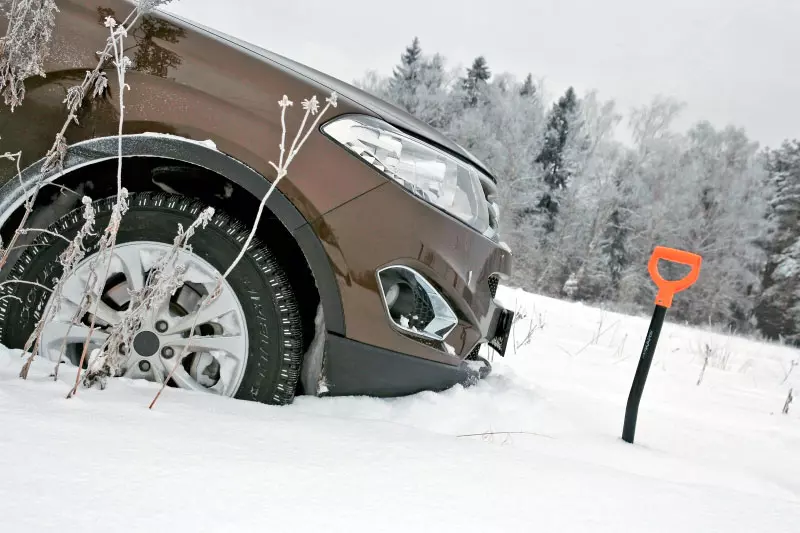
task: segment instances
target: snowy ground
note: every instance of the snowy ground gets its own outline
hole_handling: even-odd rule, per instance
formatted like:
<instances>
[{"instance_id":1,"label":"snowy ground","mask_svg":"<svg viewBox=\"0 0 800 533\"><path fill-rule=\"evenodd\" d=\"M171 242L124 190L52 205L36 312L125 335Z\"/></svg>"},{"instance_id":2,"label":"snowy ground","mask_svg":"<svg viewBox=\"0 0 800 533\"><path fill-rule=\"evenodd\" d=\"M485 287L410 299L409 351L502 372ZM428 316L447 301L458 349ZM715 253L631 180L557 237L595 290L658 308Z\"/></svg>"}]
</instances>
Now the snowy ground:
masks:
<instances>
[{"instance_id":1,"label":"snowy ground","mask_svg":"<svg viewBox=\"0 0 800 533\"><path fill-rule=\"evenodd\" d=\"M619 440L626 398L648 322L578 305L503 290L503 300L543 315L544 328L535 332L531 344L495 363L495 373L479 386L393 400L300 398L290 407L277 408L170 390L153 412L145 408L156 390L152 384L117 380L104 391L82 389L76 399L64 400L70 371L57 384L46 379L52 365L40 361L28 383L16 378L21 362L17 354L0 353L0 530L9 532L174 531L402 531L689 532L798 532L800 528L800 404L789 417L780 414L790 382L800 389L800 374L781 384L790 361L800 358L798 351L666 324L642 403L635 446ZM696 386L706 343L716 355L730 354L727 369L709 368L701 385ZM458 437L488 431L524 433ZM517 328L517 343L529 327L524 321Z\"/></svg>"}]
</instances>

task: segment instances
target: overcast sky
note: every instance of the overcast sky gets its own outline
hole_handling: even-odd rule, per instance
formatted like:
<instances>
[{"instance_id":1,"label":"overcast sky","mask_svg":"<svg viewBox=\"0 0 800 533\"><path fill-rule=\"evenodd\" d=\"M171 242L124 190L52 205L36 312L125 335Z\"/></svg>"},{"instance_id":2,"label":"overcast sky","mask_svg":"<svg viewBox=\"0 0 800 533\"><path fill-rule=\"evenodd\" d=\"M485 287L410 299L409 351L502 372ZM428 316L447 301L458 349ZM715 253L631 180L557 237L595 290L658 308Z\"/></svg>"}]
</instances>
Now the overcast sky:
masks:
<instances>
[{"instance_id":1,"label":"overcast sky","mask_svg":"<svg viewBox=\"0 0 800 533\"><path fill-rule=\"evenodd\" d=\"M176 0L168 9L351 82L370 68L387 74L413 36L419 36L424 53L440 52L447 57L449 66L466 65L477 55L484 55L494 73L506 71L521 77L529 72L545 81L548 92L554 96L571 84L580 92L595 88L603 98L616 100L622 111L647 102L659 93L677 97L687 104L681 126L705 118L719 127L730 124L745 127L752 138L773 147L786 137L800 137L800 0L340 0L286 0L282 3L265 0Z\"/></svg>"}]
</instances>

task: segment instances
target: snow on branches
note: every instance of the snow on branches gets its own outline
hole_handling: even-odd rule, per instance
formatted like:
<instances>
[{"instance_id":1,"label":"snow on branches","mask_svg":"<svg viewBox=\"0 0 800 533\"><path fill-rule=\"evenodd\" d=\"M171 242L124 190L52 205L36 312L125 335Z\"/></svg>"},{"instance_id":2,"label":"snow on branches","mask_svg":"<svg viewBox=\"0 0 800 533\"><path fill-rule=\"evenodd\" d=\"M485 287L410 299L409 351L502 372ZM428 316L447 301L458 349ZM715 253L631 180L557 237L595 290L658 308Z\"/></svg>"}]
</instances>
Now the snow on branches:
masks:
<instances>
[{"instance_id":1,"label":"snow on branches","mask_svg":"<svg viewBox=\"0 0 800 533\"><path fill-rule=\"evenodd\" d=\"M55 25L55 16L59 11L54 0L11 0L7 15L9 22L6 35L0 39L0 91L3 95L5 102L13 112L15 108L22 104L25 96L25 79L35 76L45 76L44 67L44 60L47 54Z\"/></svg>"}]
</instances>

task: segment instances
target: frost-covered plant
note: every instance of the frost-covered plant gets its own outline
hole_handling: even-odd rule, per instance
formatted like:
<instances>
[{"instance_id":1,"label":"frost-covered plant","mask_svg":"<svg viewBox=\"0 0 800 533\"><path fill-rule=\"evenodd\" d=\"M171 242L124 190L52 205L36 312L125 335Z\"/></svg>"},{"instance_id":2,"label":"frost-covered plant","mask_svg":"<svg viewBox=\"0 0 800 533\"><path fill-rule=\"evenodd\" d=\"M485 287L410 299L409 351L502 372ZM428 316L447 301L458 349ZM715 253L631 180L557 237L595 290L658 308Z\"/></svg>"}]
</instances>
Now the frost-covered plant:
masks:
<instances>
[{"instance_id":1,"label":"frost-covered plant","mask_svg":"<svg viewBox=\"0 0 800 533\"><path fill-rule=\"evenodd\" d=\"M0 269L1 271L8 259L9 253L14 247L19 237L22 233L25 224L31 213L33 204L29 199L25 206L25 211L19 226L15 232L7 246L3 246L2 242L0 242ZM6 159L14 162L16 167L16 174L20 182L20 185L24 188L21 172L21 162L22 152L11 153L11 152L0 154L0 159Z\"/></svg>"},{"instance_id":2,"label":"frost-covered plant","mask_svg":"<svg viewBox=\"0 0 800 533\"><path fill-rule=\"evenodd\" d=\"M110 271L111 259L122 218L128 209L128 190L122 187L117 193L117 200L112 208L110 219L100 239L97 253L89 265L89 278L84 293L84 300L81 307L88 309L92 317L78 367L82 369L87 356L87 351L96 325L97 309L99 305L102 291L102 284L108 277ZM74 386L68 395L68 398L76 394L80 378L80 372L78 372ZM102 268L105 265L103 277L98 276L98 267ZM81 315L76 315L76 319Z\"/></svg>"},{"instance_id":3,"label":"frost-covered plant","mask_svg":"<svg viewBox=\"0 0 800 533\"><path fill-rule=\"evenodd\" d=\"M199 228L205 228L214 215L215 210L210 207L204 210L186 230L179 224L178 233L174 239L172 249L158 260L150 271L143 287L137 291L130 291L130 303L120 322L112 327L108 338L102 347L94 352L90 358L88 369L83 380L84 385L88 387L98 383L103 389L107 378L120 375L124 368L124 363L127 359L127 347L132 346L133 338L150 313L156 313L184 283L187 267L178 261L189 248L189 240Z\"/></svg>"},{"instance_id":4,"label":"frost-covered plant","mask_svg":"<svg viewBox=\"0 0 800 533\"><path fill-rule=\"evenodd\" d=\"M44 179L47 173L57 168L62 168L68 149L66 133L70 125L78 122L78 113L87 95L96 98L104 95L108 85L108 79L103 69L107 61L113 57L114 40L109 37L103 50L99 52L98 63L92 71L87 71L84 80L81 84L68 89L64 102L67 107L67 116L61 128L56 134L53 144L45 155L40 175L31 193L24 191L26 199L24 214L11 240L2 252L0 259L0 270L4 267L8 259L9 252L14 249L18 238L26 232L25 228L39 193L46 184ZM0 70L4 73L13 72L5 68L12 64L7 60L12 49L20 53L24 50L31 53L32 49L27 45L16 45L17 39L33 31L32 21L42 22L43 18L27 18L26 11L18 11L26 5L30 8L33 2L13 0L12 8L9 12L9 28L7 34L0 42ZM145 13L153 7L151 2L132 10L122 25L128 27L134 23L141 13ZM0 158L15 160L17 167L17 175L24 190L20 166L21 153L5 153ZM3 74L0 84L0 90L10 82ZM15 100L15 105L21 105L22 99ZM11 13L17 13L15 19ZM159 1L158 5L166 3ZM21 92L24 96L24 86Z\"/></svg>"},{"instance_id":5,"label":"frost-covered plant","mask_svg":"<svg viewBox=\"0 0 800 533\"><path fill-rule=\"evenodd\" d=\"M43 313L34 330L27 340L24 351L30 354L20 373L20 377L26 379L31 365L39 350L40 339L42 331L46 324L50 322L60 308L63 292L64 283L74 272L76 267L85 258L86 250L84 243L85 239L91 235L94 227L96 214L91 198L85 195L82 199L83 207L83 225L64 251L59 255L59 261L63 268L62 274L52 290L51 300L53 304ZM62 344L61 354L58 359L54 373L57 378L58 368L66 345ZM65 340L70 335L68 330ZM77 316L74 322L83 314Z\"/></svg>"},{"instance_id":6,"label":"frost-covered plant","mask_svg":"<svg viewBox=\"0 0 800 533\"><path fill-rule=\"evenodd\" d=\"M54 0L10 0L10 7L7 12L9 22L6 34L0 41L0 91L3 95L5 102L13 112L16 107L22 104L25 96L25 79L34 76L45 76L43 64L48 51L55 24L55 15L59 11Z\"/></svg>"},{"instance_id":7,"label":"frost-covered plant","mask_svg":"<svg viewBox=\"0 0 800 533\"><path fill-rule=\"evenodd\" d=\"M124 95L125 89L130 87L125 82L126 73L131 63L129 58L124 55L124 40L127 35L127 27L123 24L118 24L114 18L109 16L105 20L104 25L109 29L110 35L107 43L107 50L110 46L119 87L118 155L117 174L117 188L116 201L112 209L109 222L101 238L98 251L90 266L90 280L85 289L93 306L91 312L92 318L82 352L78 367L82 369L86 358L89 345L96 326L97 311L102 291L102 282L107 279L110 271L112 257L122 219L128 210L128 190L122 186L122 134L125 116ZM80 371L76 376L75 384L68 395L70 397L77 393L77 389L80 382ZM98 266L104 266L104 276L97 278L97 272Z\"/></svg>"},{"instance_id":8,"label":"frost-covered plant","mask_svg":"<svg viewBox=\"0 0 800 533\"><path fill-rule=\"evenodd\" d=\"M223 282L237 266L250 246L260 222L266 203L283 178L287 176L290 165L312 132L316 130L323 115L331 108L337 106L337 95L334 91L325 101L325 106L320 110L320 103L315 95L302 101L301 105L305 113L297 132L287 151L286 144L286 115L288 108L295 104L285 95L277 104L281 109L281 125L282 129L279 160L277 164L270 160L270 165L276 170L276 176L267 192L262 199L256 216L247 239L243 244L240 252L225 272L219 279L213 290L198 305L198 311L195 315L195 321L189 330L191 336L198 326L197 320L202 314L202 310L215 301L222 292ZM148 407L152 409L177 368L188 354L190 343L187 342L180 353L176 363L168 376L162 381L162 386ZM309 120L313 116L312 123L308 126Z\"/></svg>"},{"instance_id":9,"label":"frost-covered plant","mask_svg":"<svg viewBox=\"0 0 800 533\"><path fill-rule=\"evenodd\" d=\"M45 77L44 64L52 38L56 15L59 11L55 0L1 0L0 4L7 9L6 15L9 21L6 35L0 39L0 91L3 95L6 103L12 111L23 102L25 95L25 79L35 76ZM88 90L91 86L95 95L103 90L104 76L98 69L87 73L87 79L80 85L70 89L67 96L68 106L71 110L76 110ZM172 0L137 0L135 8L122 25L130 26L138 17L170 2ZM109 47L100 54L100 65L109 57Z\"/></svg>"}]
</instances>

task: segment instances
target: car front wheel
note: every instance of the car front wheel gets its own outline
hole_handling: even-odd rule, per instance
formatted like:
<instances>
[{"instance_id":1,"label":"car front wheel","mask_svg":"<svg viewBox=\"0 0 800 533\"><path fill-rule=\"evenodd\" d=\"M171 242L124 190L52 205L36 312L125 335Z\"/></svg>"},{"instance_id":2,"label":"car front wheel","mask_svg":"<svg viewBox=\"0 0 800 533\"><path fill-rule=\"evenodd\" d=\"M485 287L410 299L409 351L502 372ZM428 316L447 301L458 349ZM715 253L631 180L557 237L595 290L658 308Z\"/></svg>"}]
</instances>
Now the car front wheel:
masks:
<instances>
[{"instance_id":1,"label":"car front wheel","mask_svg":"<svg viewBox=\"0 0 800 533\"><path fill-rule=\"evenodd\" d=\"M292 401L302 362L303 339L300 313L292 287L269 246L255 239L238 265L223 282L221 295L206 307L199 306L238 255L250 231L243 224L217 209L210 223L190 239L190 250L182 251L177 262L187 268L182 284L159 308L149 312L133 336L132 346L120 348L121 376L160 381L173 374L168 385L270 404L284 404ZM95 202L96 216L94 235L84 240L87 255L65 282L60 304L45 287L52 289L63 271L58 258L83 225L82 209L74 210L56 222L19 256L8 279L35 282L42 286L11 282L4 285L4 295L13 296L0 302L0 338L6 346L22 349L43 314L52 312L52 318L42 328L40 354L49 359L77 365L93 318L97 328L91 337L90 348L100 348L114 326L120 323L131 301L131 292L142 289L153 266L170 250L180 224L186 229L206 207L202 203L177 195L147 192L130 195L130 209L124 216L110 261L95 269L101 276L107 272L99 303L83 314L81 304L98 249L99 239L110 218L114 197Z\"/></svg>"}]
</instances>

